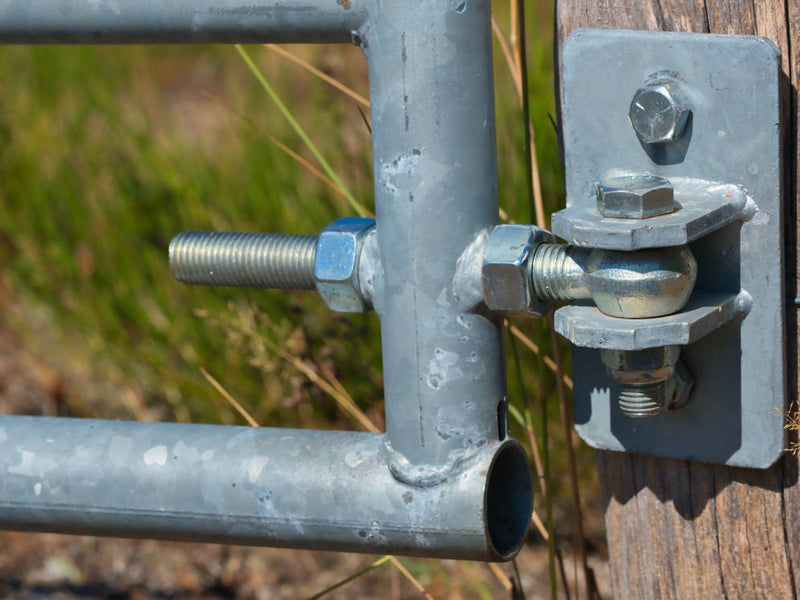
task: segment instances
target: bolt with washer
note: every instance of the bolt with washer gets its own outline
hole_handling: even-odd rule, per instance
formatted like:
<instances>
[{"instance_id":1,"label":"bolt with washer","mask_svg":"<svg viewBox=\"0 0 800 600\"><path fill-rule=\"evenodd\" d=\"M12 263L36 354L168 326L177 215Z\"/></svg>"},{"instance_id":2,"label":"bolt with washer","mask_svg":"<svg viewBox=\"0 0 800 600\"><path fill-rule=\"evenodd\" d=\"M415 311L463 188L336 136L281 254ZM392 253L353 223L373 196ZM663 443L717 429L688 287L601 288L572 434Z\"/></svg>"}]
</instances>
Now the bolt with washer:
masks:
<instances>
[{"instance_id":1,"label":"bolt with washer","mask_svg":"<svg viewBox=\"0 0 800 600\"><path fill-rule=\"evenodd\" d=\"M341 218L325 228L319 236L305 235L196 231L181 233L171 240L169 250L169 263L174 276L183 283L198 285L215 285L269 289L316 289L328 307L334 311L351 313L368 311L371 307L369 300L361 290L359 275L361 252L368 236L374 231L375 220L365 218Z\"/></svg>"},{"instance_id":2,"label":"bolt with washer","mask_svg":"<svg viewBox=\"0 0 800 600\"><path fill-rule=\"evenodd\" d=\"M618 218L643 219L673 213L678 208L674 201L674 192L672 184L666 179L649 174L648 173L618 175L605 178L596 185L596 197L598 210L605 217Z\"/></svg>"},{"instance_id":3,"label":"bolt with washer","mask_svg":"<svg viewBox=\"0 0 800 600\"><path fill-rule=\"evenodd\" d=\"M640 140L645 143L652 144L660 144L674 141L682 136L691 113L690 105L675 82L663 82L642 87L636 91L629 107L629 119Z\"/></svg>"},{"instance_id":4,"label":"bolt with washer","mask_svg":"<svg viewBox=\"0 0 800 600\"><path fill-rule=\"evenodd\" d=\"M600 357L611 378L620 385L618 403L623 413L630 417L637 418L656 416L668 410L679 407L687 401L694 381L679 360L681 346L671 345L635 351L627 351L604 349L600 350Z\"/></svg>"}]
</instances>

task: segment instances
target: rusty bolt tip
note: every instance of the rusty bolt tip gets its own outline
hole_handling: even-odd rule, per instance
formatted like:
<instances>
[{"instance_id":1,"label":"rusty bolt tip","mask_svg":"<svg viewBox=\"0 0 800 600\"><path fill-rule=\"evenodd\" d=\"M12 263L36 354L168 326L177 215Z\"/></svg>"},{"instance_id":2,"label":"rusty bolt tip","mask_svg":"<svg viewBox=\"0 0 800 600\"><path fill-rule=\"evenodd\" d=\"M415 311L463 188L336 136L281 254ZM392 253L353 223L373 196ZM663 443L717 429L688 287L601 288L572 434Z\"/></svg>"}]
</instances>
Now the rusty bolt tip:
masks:
<instances>
[{"instance_id":1,"label":"rusty bolt tip","mask_svg":"<svg viewBox=\"0 0 800 600\"><path fill-rule=\"evenodd\" d=\"M666 82L646 86L637 90L629 107L629 119L634 129L642 142L650 144L657 144L670 142L679 138L683 133L691 111L688 103L681 92L673 82Z\"/></svg>"}]
</instances>

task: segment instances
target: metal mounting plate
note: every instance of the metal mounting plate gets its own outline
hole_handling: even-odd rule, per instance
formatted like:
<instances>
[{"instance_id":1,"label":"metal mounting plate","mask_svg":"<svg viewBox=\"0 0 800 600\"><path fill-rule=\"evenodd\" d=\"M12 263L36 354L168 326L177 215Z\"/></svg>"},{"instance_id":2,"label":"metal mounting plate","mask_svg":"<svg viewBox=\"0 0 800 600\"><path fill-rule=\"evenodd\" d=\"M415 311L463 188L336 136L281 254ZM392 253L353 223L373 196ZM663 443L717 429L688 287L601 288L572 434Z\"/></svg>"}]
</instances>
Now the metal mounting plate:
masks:
<instances>
[{"instance_id":1,"label":"metal mounting plate","mask_svg":"<svg viewBox=\"0 0 800 600\"><path fill-rule=\"evenodd\" d=\"M596 182L607 172L620 169L635 172L647 172L669 179L690 177L742 185L757 207L750 220L733 222L690 244L699 264L698 289L712 292L735 294L745 290L753 299L752 309L742 321L735 320L683 348L681 356L696 382L687 407L644 420L626 417L614 402L618 389L608 378L597 349L574 347L576 431L593 447L760 468L769 467L781 454L785 445L782 415L785 402L784 345L783 233L781 207L780 54L771 42L759 37L604 30L577 30L563 47L563 122L567 201L570 208L591 196ZM648 79L665 73L678 80L690 100L692 114L681 139L663 146L642 144L628 121L628 109L634 94ZM571 306L557 312L557 319L566 317ZM644 220L655 228L661 217Z\"/></svg>"}]
</instances>

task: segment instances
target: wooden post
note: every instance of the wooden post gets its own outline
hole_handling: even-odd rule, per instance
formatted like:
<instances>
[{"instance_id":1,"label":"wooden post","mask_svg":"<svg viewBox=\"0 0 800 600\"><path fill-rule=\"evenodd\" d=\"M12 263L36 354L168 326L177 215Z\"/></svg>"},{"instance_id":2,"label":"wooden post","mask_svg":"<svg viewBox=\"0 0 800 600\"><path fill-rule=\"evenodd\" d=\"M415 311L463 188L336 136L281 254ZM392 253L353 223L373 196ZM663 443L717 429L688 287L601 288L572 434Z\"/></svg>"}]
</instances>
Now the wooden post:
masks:
<instances>
[{"instance_id":1,"label":"wooden post","mask_svg":"<svg viewBox=\"0 0 800 600\"><path fill-rule=\"evenodd\" d=\"M604 504L614 599L690 599L741 598L796 599L800 590L800 492L797 457L788 454L769 470L761 471L598 450L597 461ZM785 172L787 295L797 297L797 186L798 182L797 85L800 55L800 0L559 0L556 11L558 46L576 27L639 29L760 35L770 38L782 51L786 110L782 124L787 134ZM797 352L797 308L787 306L789 348L787 355L789 402L796 401L798 385Z\"/></svg>"}]
</instances>

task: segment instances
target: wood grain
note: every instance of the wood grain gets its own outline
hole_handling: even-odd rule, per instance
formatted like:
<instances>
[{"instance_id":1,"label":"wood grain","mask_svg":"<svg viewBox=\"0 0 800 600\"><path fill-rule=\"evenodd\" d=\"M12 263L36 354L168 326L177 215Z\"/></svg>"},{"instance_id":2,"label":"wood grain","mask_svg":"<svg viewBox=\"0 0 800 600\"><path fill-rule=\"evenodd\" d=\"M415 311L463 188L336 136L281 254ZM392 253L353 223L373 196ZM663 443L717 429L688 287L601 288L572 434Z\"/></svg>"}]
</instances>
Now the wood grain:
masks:
<instances>
[{"instance_id":1,"label":"wood grain","mask_svg":"<svg viewBox=\"0 0 800 600\"><path fill-rule=\"evenodd\" d=\"M769 470L762 471L612 452L598 451L597 461L604 503L614 598L627 599L698 599L733 598L797 599L800 586L800 494L798 457L787 455ZM786 133L784 174L786 217L787 296L797 296L798 184L797 80L800 61L800 0L559 0L556 11L559 43L578 27L616 28L762 35L771 39L782 52L784 109L783 126ZM788 350L787 372L790 403L798 398L797 309L788 306L787 311Z\"/></svg>"}]
</instances>

